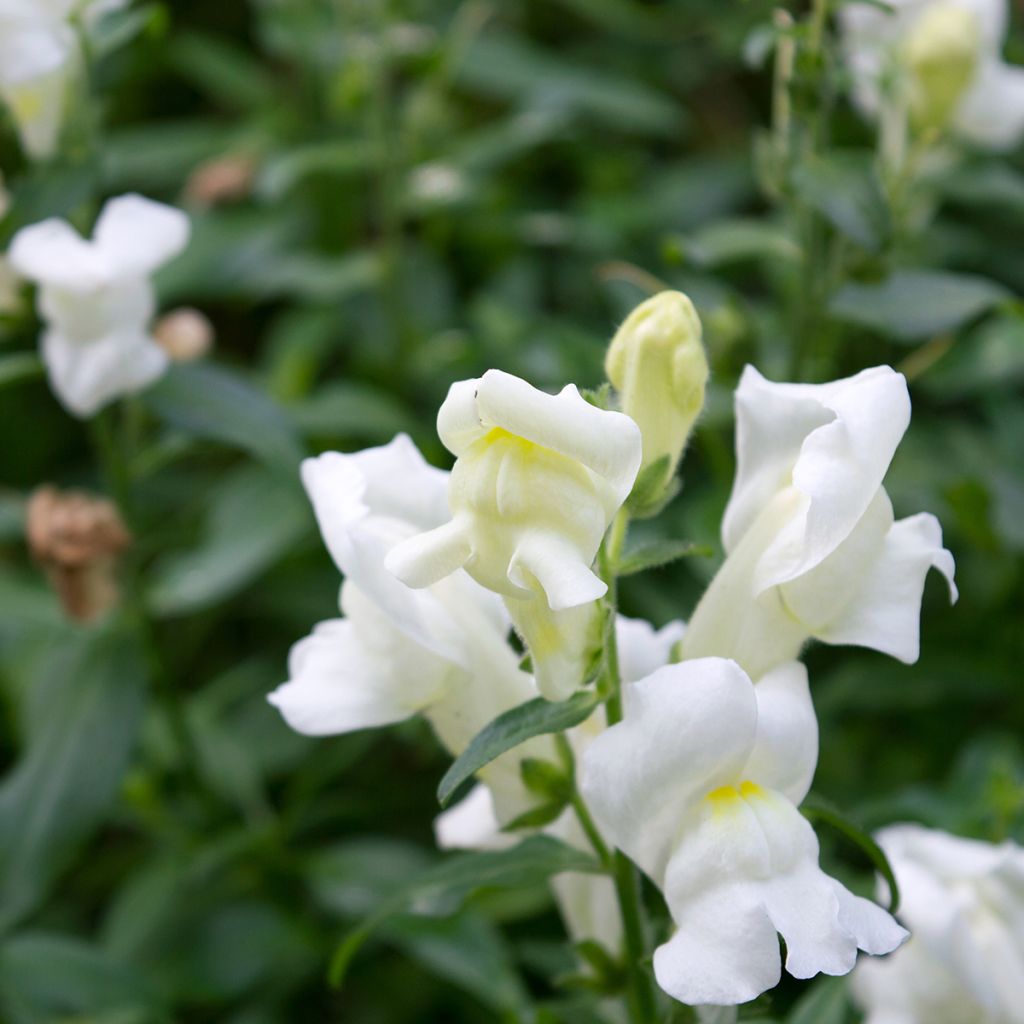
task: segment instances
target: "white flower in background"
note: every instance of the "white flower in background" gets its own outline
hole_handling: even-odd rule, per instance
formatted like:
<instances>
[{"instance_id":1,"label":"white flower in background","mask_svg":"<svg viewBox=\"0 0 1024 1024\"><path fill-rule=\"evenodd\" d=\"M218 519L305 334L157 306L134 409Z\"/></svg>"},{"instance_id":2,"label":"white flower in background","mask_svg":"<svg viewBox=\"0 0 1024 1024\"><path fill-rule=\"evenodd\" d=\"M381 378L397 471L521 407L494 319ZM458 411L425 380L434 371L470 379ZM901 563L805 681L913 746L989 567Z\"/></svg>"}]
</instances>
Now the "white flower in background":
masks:
<instances>
[{"instance_id":1,"label":"white flower in background","mask_svg":"<svg viewBox=\"0 0 1024 1024\"><path fill-rule=\"evenodd\" d=\"M0 0L0 92L17 125L26 151L36 159L49 157L55 152L64 115L66 96L78 58L78 47L74 31L68 20L73 4L41 0Z\"/></svg>"},{"instance_id":2,"label":"white flower in background","mask_svg":"<svg viewBox=\"0 0 1024 1024\"><path fill-rule=\"evenodd\" d=\"M86 29L92 28L102 15L125 4L126 0L0 0L0 96L11 111L28 154L37 159L49 158L56 151L64 118L72 79L79 71L81 55L73 19L80 14Z\"/></svg>"},{"instance_id":3,"label":"white flower in background","mask_svg":"<svg viewBox=\"0 0 1024 1024\"><path fill-rule=\"evenodd\" d=\"M293 728L309 735L335 734L392 723L422 711L445 746L454 754L461 753L475 734L497 715L538 695L531 679L518 669L518 657L508 644L509 620L500 600L460 571L424 590L412 591L384 569L386 555L396 543L445 521L448 474L428 465L407 435L398 435L390 444L347 455L330 452L302 463L302 476L327 547L345 578L340 601L345 618L325 621L292 648L288 680L269 696ZM500 820L507 821L533 804L519 778L518 758L549 753L547 737L517 749L516 757L501 757L479 773L493 791Z\"/></svg>"},{"instance_id":4,"label":"white flower in background","mask_svg":"<svg viewBox=\"0 0 1024 1024\"><path fill-rule=\"evenodd\" d=\"M619 393L622 410L639 425L643 440L643 464L645 468L662 458L667 458L666 479L674 473L692 428L704 405L705 388L709 371L702 341L701 323L690 299L680 292L663 291L637 306L618 329L609 347L605 362L607 377Z\"/></svg>"},{"instance_id":5,"label":"white flower in background","mask_svg":"<svg viewBox=\"0 0 1024 1024\"><path fill-rule=\"evenodd\" d=\"M885 828L876 838L888 856L901 892L900 916L912 930L912 938L903 949L886 961L860 963L852 978L852 993L866 1013L865 1024L1018 1024L1024 1023L1024 849L1013 841L994 845L908 824Z\"/></svg>"},{"instance_id":6,"label":"white flower in background","mask_svg":"<svg viewBox=\"0 0 1024 1024\"><path fill-rule=\"evenodd\" d=\"M819 869L817 837L797 809L810 783L817 757L817 728L803 666L794 662L779 667L755 687L738 665L718 657L667 666L630 686L624 719L594 739L582 757L580 783L586 800L604 833L661 887L678 930L654 954L654 969L659 986L683 1003L731 1005L747 1001L777 984L781 972L778 933L786 940L786 970L805 979L819 973L844 974L854 966L858 948L877 954L890 952L907 934L882 908L851 893Z\"/></svg>"},{"instance_id":7,"label":"white flower in background","mask_svg":"<svg viewBox=\"0 0 1024 1024\"><path fill-rule=\"evenodd\" d=\"M735 658L755 681L776 665L793 659L810 636L829 643L867 646L912 663L919 655L919 616L925 576L932 566L944 573L955 601L953 558L942 546L941 526L932 514L920 514L896 521L882 481L910 418L910 404L904 377L885 366L866 370L850 378L820 385L772 383L747 366L736 393L737 474L722 526L727 558L691 616L683 646L684 658L718 656Z\"/></svg>"},{"instance_id":8,"label":"white flower in background","mask_svg":"<svg viewBox=\"0 0 1024 1024\"><path fill-rule=\"evenodd\" d=\"M592 407L572 385L551 396L508 374L493 369L480 378L454 383L437 417L439 437L456 458L447 495L452 518L442 526L400 544L388 555L388 568L410 587L428 587L463 567L479 584L505 597L514 622L529 647L538 686L548 699L564 699L582 682L588 634L594 621L594 602L606 593L606 586L591 569L605 531L633 485L641 460L641 436L635 423L625 415Z\"/></svg>"},{"instance_id":9,"label":"white flower in background","mask_svg":"<svg viewBox=\"0 0 1024 1024\"><path fill-rule=\"evenodd\" d=\"M163 373L168 365L168 356L150 335L150 323L155 311L155 296L150 276L184 249L190 232L188 217L180 211L133 194L108 201L97 221L92 240L84 240L67 222L54 218L20 230L13 239L7 255L15 272L39 285L37 305L46 326L40 343L52 390L69 410L80 417L89 417L118 396L142 390Z\"/></svg>"},{"instance_id":10,"label":"white flower in background","mask_svg":"<svg viewBox=\"0 0 1024 1024\"><path fill-rule=\"evenodd\" d=\"M892 11L865 2L842 5L839 14L845 54L854 82L854 100L867 115L882 118L892 109L905 110L913 126L920 130L942 130L948 127L957 135L971 143L999 151L1016 145L1024 134L1024 69L1004 63L1001 56L1007 29L1009 5L1005 0L888 0Z\"/></svg>"}]
</instances>

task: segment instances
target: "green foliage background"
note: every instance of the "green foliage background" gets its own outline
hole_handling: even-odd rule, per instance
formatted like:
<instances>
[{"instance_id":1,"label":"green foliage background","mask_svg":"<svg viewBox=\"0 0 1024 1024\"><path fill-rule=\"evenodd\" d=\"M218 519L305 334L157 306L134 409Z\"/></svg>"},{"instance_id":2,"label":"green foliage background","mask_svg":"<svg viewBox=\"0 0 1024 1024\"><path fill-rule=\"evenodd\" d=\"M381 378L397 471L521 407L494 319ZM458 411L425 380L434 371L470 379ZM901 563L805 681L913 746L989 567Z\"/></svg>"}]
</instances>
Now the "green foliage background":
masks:
<instances>
[{"instance_id":1,"label":"green foliage background","mask_svg":"<svg viewBox=\"0 0 1024 1024\"><path fill-rule=\"evenodd\" d=\"M751 65L743 45L772 19L768 3L701 0L554 0L446 3L441 0L181 0L140 5L106 23L66 156L48 167L26 167L5 124L0 157L14 199L0 242L24 224L59 214L87 229L103 197L131 190L187 206L195 224L191 248L159 278L162 307L198 305L216 324L217 350L207 364L178 367L111 426L131 458L137 585L127 612L98 630L69 626L23 546L23 501L43 481L109 491L84 425L66 416L23 354L34 351L38 325L29 308L5 319L0 344L0 767L0 1020L12 1022L355 1022L594 1021L594 994L557 981L574 970L540 872L459 895L435 890L383 923L357 957L341 993L326 986L327 960L358 920L433 863L434 788L449 761L423 724L317 741L291 734L264 698L285 677L288 646L336 611L338 583L296 476L302 454L383 443L405 429L437 464L447 464L432 421L449 383L497 365L544 387L599 384L605 345L627 310L664 285L689 292L704 319L713 377L708 407L683 468L684 490L666 514L643 530L712 545L717 554L624 581L624 611L660 622L686 616L721 555L717 529L733 474L731 391L746 361L774 379L826 380L886 361L909 375L915 416L887 482L898 515L933 510L957 559L962 601L951 610L936 579L927 586L921 661L909 668L866 650L815 648L808 657L823 737L815 794L869 828L909 818L983 838L1024 837L1024 700L1021 696L1024 520L1024 313L1015 295L1024 287L1024 161L964 154L933 165L899 206L872 171L873 132L848 109L830 35L819 58L798 62L794 116L807 127L781 168L771 163L771 60ZM789 982L744 1017L834 1024L855 1019L840 984ZM186 183L199 165L238 154L254 168L249 195L204 209L187 199ZM869 865L841 841L822 835L829 869L867 885Z\"/></svg>"}]
</instances>

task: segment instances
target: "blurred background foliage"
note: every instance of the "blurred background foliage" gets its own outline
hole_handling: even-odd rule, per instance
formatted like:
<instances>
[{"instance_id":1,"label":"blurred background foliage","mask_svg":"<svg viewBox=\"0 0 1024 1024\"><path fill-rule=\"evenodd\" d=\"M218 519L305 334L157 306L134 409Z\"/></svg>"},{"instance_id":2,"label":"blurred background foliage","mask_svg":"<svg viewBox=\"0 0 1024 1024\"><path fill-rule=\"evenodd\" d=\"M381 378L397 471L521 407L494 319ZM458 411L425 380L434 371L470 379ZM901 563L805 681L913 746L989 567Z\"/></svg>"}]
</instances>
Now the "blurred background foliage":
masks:
<instances>
[{"instance_id":1,"label":"blurred background foliage","mask_svg":"<svg viewBox=\"0 0 1024 1024\"><path fill-rule=\"evenodd\" d=\"M683 469L684 491L664 516L641 529L709 543L717 554L625 581L624 611L660 622L686 615L721 557L717 529L733 475L731 391L746 361L777 379L824 380L887 361L909 376L915 417L887 481L898 514L934 510L957 560L962 601L950 610L935 579L927 584L921 661L910 668L868 651L816 647L808 656L823 737L815 794L869 828L906 817L983 838L1024 837L1024 701L1021 697L1024 519L1024 317L1016 296L1024 287L1024 161L948 151L903 190L875 173L873 132L849 108L832 35L808 47L806 10L792 7L798 48L791 133L772 132L772 6L696 0L222 0L139 4L104 21L65 157L41 168L24 165L9 124L2 127L0 157L13 198L0 243L25 223L60 214L87 228L105 196L131 190L185 206L194 220L193 244L159 279L162 306L197 305L214 321L216 353L203 364L183 365L126 409L117 429L132 456L133 606L98 629L70 626L24 548L26 494L45 481L109 492L83 425L66 416L21 354L34 350L38 324L27 305L4 316L0 358L0 710L0 1020L12 1022L354 1022L595 1021L595 994L563 980L575 971L541 877L422 893L380 925L338 993L325 984L328 957L347 930L433 863L434 789L447 760L423 723L315 742L289 732L264 697L285 676L288 646L337 610L338 576L322 546L295 470L302 454L378 444L406 430L435 462L447 465L432 420L450 382L498 366L544 387L599 384L605 344L632 305L665 285L690 293L704 321L714 380L707 410ZM855 1020L840 984L789 982L742 1018L824 1024ZM829 869L869 885L869 865L837 836L822 835ZM1024 38L1012 37L1009 56L1024 57Z\"/></svg>"}]
</instances>

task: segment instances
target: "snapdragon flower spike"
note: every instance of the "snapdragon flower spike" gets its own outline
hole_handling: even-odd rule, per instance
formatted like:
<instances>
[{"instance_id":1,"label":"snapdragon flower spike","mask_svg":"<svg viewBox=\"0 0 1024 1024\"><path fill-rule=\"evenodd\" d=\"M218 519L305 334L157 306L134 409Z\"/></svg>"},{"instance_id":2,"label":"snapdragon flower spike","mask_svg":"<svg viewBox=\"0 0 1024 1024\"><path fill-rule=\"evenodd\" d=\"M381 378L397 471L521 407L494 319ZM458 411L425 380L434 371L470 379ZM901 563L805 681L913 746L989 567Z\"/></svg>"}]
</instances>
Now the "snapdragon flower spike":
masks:
<instances>
[{"instance_id":1,"label":"snapdragon flower spike","mask_svg":"<svg viewBox=\"0 0 1024 1024\"><path fill-rule=\"evenodd\" d=\"M108 201L97 222L91 242L82 238L67 222L54 218L23 229L13 238L8 255L15 272L39 285L38 310L47 325L40 344L51 387L68 410L79 417L89 417L118 396L142 390L162 374L168 366L168 357L149 332L155 308L155 298L150 276L185 248L190 230L188 218L180 211L133 194Z\"/></svg>"},{"instance_id":2,"label":"snapdragon flower spike","mask_svg":"<svg viewBox=\"0 0 1024 1024\"><path fill-rule=\"evenodd\" d=\"M345 578L340 601L345 618L323 621L291 650L288 680L268 697L295 730L311 735L336 734L393 723L422 711L443 743L454 755L464 750L473 736L497 715L536 696L532 679L518 669L518 658L506 641L510 624L501 601L460 572L423 591L411 591L384 569L384 559L395 544L446 519L447 473L429 466L407 435L398 435L390 444L348 455L332 452L304 461L301 474L329 551ZM516 758L502 757L480 772L491 787L500 821L507 821L532 805L518 775L518 757L548 755L547 740L537 739L519 750Z\"/></svg>"},{"instance_id":3,"label":"snapdragon flower spike","mask_svg":"<svg viewBox=\"0 0 1024 1024\"><path fill-rule=\"evenodd\" d=\"M592 604L608 589L591 568L605 531L632 488L641 461L641 438L636 424L623 414L601 410L587 403L572 384L552 396L507 373L491 369L482 378L454 383L438 415L438 434L456 459L447 495L452 518L445 524L399 545L388 555L387 566L401 581L415 588L429 586L463 567L479 584L506 598L514 622L529 647L539 688L550 699L564 699L581 683L587 637L594 621Z\"/></svg>"},{"instance_id":4,"label":"snapdragon flower spike","mask_svg":"<svg viewBox=\"0 0 1024 1024\"><path fill-rule=\"evenodd\" d=\"M851 979L851 992L866 1014L865 1024L1008 1024L1024 1020L1024 848L1012 841L994 844L963 838L910 823L885 827L876 837L888 857L900 889L900 916L912 930L912 938L898 953L884 961L860 963Z\"/></svg>"},{"instance_id":5,"label":"snapdragon flower spike","mask_svg":"<svg viewBox=\"0 0 1024 1024\"><path fill-rule=\"evenodd\" d=\"M1024 68L1005 63L1001 55L1007 32L1009 5L1006 0L890 0L887 10L869 3L847 3L838 11L846 60L853 79L853 99L866 115L880 119L901 108L920 131L949 129L966 141L986 149L1003 150L1016 146L1024 135Z\"/></svg>"},{"instance_id":6,"label":"snapdragon flower spike","mask_svg":"<svg viewBox=\"0 0 1024 1024\"><path fill-rule=\"evenodd\" d=\"M937 568L946 578L955 602L954 559L942 545L942 529L933 515L920 514L896 521L882 481L909 421L910 405L904 377L885 366L866 370L850 378L822 385L772 383L747 366L736 393L737 474L722 526L727 558L692 615L683 645L683 657L725 656L736 659L755 680L776 665L795 658L807 638L871 647L910 663L919 655L919 617L925 577L930 568Z\"/></svg>"},{"instance_id":7,"label":"snapdragon flower spike","mask_svg":"<svg viewBox=\"0 0 1024 1024\"><path fill-rule=\"evenodd\" d=\"M796 808L809 786L817 756L817 729L803 666L795 662L781 666L755 686L736 663L719 657L671 665L630 686L624 719L593 740L582 758L580 777L583 794L604 834L650 876L663 892L678 930L654 952L654 973L661 988L684 1003L730 1005L749 1001L779 982L781 970L777 932L786 940L786 970L797 977L846 973L854 966L858 948L877 955L895 949L908 934L880 907L854 895L819 869L817 837Z\"/></svg>"}]
</instances>

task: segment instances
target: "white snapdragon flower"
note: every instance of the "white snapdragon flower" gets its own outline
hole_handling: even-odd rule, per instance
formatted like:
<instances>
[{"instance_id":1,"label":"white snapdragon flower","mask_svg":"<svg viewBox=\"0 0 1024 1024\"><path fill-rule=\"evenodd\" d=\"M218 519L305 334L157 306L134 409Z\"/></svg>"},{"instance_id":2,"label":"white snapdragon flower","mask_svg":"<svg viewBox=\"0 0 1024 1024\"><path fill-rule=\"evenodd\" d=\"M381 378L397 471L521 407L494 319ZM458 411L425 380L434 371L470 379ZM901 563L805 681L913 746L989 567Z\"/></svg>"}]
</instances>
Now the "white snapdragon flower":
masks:
<instances>
[{"instance_id":1,"label":"white snapdragon flower","mask_svg":"<svg viewBox=\"0 0 1024 1024\"><path fill-rule=\"evenodd\" d=\"M74 31L68 20L74 5L70 0L0 0L0 94L15 120L26 151L35 158L47 158L55 152L64 116L66 96L78 58L78 48Z\"/></svg>"},{"instance_id":2,"label":"white snapdragon flower","mask_svg":"<svg viewBox=\"0 0 1024 1024\"><path fill-rule=\"evenodd\" d=\"M900 916L912 930L912 939L895 955L886 961L860 963L852 978L853 996L866 1012L865 1024L1020 1024L1024 1021L1024 849L1013 841L994 845L908 824L885 828L877 837L893 868L901 893Z\"/></svg>"},{"instance_id":3,"label":"white snapdragon flower","mask_svg":"<svg viewBox=\"0 0 1024 1024\"><path fill-rule=\"evenodd\" d=\"M847 62L854 80L854 100L868 116L883 117L888 110L905 108L912 124L921 129L950 129L973 144L999 151L1016 145L1024 134L1024 69L1004 63L1001 56L1007 29L1009 5L1005 0L889 0L890 11L869 3L846 3L839 13Z\"/></svg>"},{"instance_id":4,"label":"white snapdragon flower","mask_svg":"<svg viewBox=\"0 0 1024 1024\"><path fill-rule=\"evenodd\" d=\"M35 159L46 159L55 153L64 119L72 79L79 69L81 55L73 19L80 15L85 29L90 29L102 15L125 4L126 0L0 0L0 96L11 111L27 153Z\"/></svg>"},{"instance_id":5,"label":"white snapdragon flower","mask_svg":"<svg viewBox=\"0 0 1024 1024\"><path fill-rule=\"evenodd\" d=\"M817 757L817 728L803 666L794 662L778 667L755 687L736 663L719 657L668 666L630 686L624 719L593 740L582 759L580 782L586 800L605 834L662 888L677 930L654 954L654 972L659 985L673 997L691 1005L742 1003L776 985L781 975L778 933L786 940L786 970L803 979L818 973L843 974L853 968L858 948L877 954L889 952L907 935L883 909L851 893L819 869L817 837L797 808L810 783Z\"/></svg>"},{"instance_id":6,"label":"white snapdragon flower","mask_svg":"<svg viewBox=\"0 0 1024 1024\"><path fill-rule=\"evenodd\" d=\"M330 452L302 463L302 476L327 547L345 578L340 601L345 618L325 621L292 648L288 680L268 697L294 729L310 735L335 734L392 723L422 711L445 746L455 755L462 752L476 733L497 715L538 695L531 679L518 669L518 657L506 641L510 622L500 600L460 571L424 590L412 591L384 569L385 558L394 545L423 530L432 528L447 519L448 474L428 465L407 435L398 435L390 444L349 455ZM547 738L536 740L483 769L480 777L491 786L500 820L507 821L531 805L518 774L518 757L547 754Z\"/></svg>"},{"instance_id":7,"label":"white snapdragon flower","mask_svg":"<svg viewBox=\"0 0 1024 1024\"><path fill-rule=\"evenodd\" d=\"M623 414L601 410L587 403L572 384L551 396L504 372L492 370L480 378L454 383L438 414L438 433L445 446L457 457L447 494L452 518L442 526L400 544L388 556L388 567L410 587L426 587L463 568L480 584L505 598L514 622L529 647L538 686L548 699L564 699L582 682L588 635L594 621L594 602L606 592L606 585L591 568L605 531L630 491L641 462L641 437L636 424Z\"/></svg>"},{"instance_id":8,"label":"white snapdragon flower","mask_svg":"<svg viewBox=\"0 0 1024 1024\"><path fill-rule=\"evenodd\" d=\"M15 272L39 285L38 309L46 324L40 347L52 389L70 412L86 418L117 397L143 389L163 373L168 365L167 355L148 332L155 309L155 296L150 277L159 267L180 253L189 239L189 220L183 212L133 194L108 201L97 221L92 240L84 240L65 220L51 219L22 229L13 239L7 255Z\"/></svg>"},{"instance_id":9,"label":"white snapdragon flower","mask_svg":"<svg viewBox=\"0 0 1024 1024\"><path fill-rule=\"evenodd\" d=\"M774 666L795 658L806 639L870 647L911 663L919 655L919 618L925 575L934 566L946 577L955 601L953 557L943 548L941 526L932 514L920 514L896 521L882 481L911 416L905 378L885 366L866 370L850 378L820 385L772 383L747 366L736 393L737 474L722 526L727 558L691 616L683 646L684 658L718 656L735 658L755 681Z\"/></svg>"}]
</instances>

